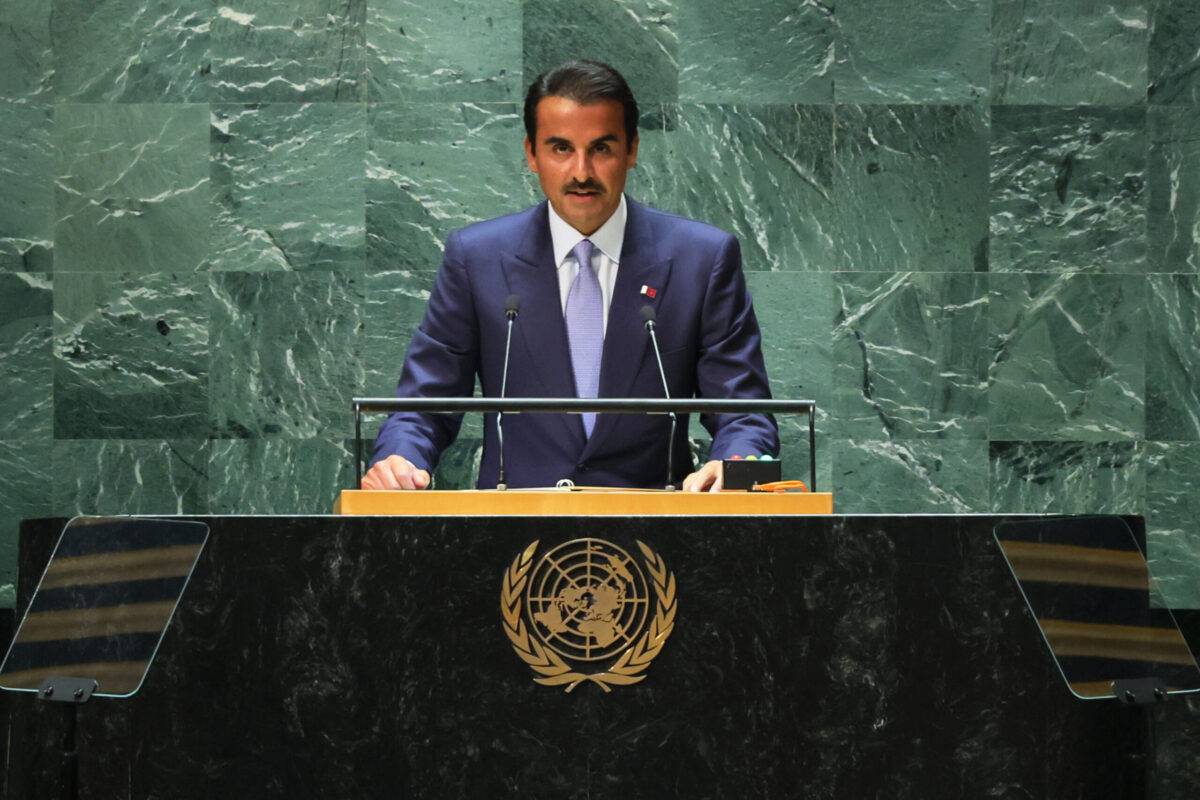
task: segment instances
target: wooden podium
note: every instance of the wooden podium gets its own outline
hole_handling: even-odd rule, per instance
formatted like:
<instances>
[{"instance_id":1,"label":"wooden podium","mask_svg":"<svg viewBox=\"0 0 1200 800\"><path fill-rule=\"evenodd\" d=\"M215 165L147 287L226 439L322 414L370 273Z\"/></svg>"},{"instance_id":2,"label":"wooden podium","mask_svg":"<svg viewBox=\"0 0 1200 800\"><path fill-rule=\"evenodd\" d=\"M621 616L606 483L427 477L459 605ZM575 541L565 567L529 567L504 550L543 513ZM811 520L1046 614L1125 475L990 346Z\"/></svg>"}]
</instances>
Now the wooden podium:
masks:
<instances>
[{"instance_id":1,"label":"wooden podium","mask_svg":"<svg viewBox=\"0 0 1200 800\"><path fill-rule=\"evenodd\" d=\"M767 516L828 515L833 513L832 493L786 492L782 493L737 491L688 493L656 490L575 489L522 490L398 491L343 490L335 502L333 514L356 516Z\"/></svg>"}]
</instances>

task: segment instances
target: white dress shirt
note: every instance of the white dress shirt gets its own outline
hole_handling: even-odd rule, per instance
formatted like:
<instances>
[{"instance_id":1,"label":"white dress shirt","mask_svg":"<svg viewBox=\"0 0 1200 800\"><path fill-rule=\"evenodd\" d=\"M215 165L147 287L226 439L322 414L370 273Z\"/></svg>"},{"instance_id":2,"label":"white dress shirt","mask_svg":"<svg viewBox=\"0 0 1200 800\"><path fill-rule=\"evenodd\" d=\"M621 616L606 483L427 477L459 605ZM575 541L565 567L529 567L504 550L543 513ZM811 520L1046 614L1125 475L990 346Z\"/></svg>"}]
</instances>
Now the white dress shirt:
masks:
<instances>
[{"instance_id":1,"label":"white dress shirt","mask_svg":"<svg viewBox=\"0 0 1200 800\"><path fill-rule=\"evenodd\" d=\"M603 328L606 333L609 313L625 231L627 212L625 197L622 193L618 207L606 222L590 236L586 236L575 229L558 215L552 204L548 203L549 223L559 284L561 305L564 315L570 288L578 273L579 265L571 251L585 237L594 245L592 254L593 266L596 270L602 294L603 306Z\"/></svg>"}]
</instances>

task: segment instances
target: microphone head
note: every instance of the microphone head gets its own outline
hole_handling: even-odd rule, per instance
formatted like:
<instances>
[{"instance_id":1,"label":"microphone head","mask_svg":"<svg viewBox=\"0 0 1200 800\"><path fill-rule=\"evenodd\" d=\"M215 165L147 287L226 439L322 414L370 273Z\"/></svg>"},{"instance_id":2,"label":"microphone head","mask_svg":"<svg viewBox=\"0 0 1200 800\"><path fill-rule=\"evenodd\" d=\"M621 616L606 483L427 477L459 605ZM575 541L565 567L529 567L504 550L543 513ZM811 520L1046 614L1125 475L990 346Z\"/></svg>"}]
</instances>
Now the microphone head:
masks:
<instances>
[{"instance_id":1,"label":"microphone head","mask_svg":"<svg viewBox=\"0 0 1200 800\"><path fill-rule=\"evenodd\" d=\"M656 314L654 308L649 305L643 305L640 311L640 315L643 321L647 326L656 323Z\"/></svg>"},{"instance_id":2,"label":"microphone head","mask_svg":"<svg viewBox=\"0 0 1200 800\"><path fill-rule=\"evenodd\" d=\"M509 294L505 301L505 314L511 318L516 316L518 312L520 303L519 298L516 294Z\"/></svg>"}]
</instances>

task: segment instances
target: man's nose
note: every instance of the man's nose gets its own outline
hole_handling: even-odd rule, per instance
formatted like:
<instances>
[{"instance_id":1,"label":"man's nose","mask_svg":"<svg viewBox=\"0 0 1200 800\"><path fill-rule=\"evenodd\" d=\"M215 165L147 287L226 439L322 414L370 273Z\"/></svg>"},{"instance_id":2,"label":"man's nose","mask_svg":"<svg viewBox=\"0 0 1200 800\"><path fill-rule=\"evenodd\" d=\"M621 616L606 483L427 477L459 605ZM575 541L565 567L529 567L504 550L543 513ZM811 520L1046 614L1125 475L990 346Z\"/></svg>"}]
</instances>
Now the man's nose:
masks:
<instances>
[{"instance_id":1,"label":"man's nose","mask_svg":"<svg viewBox=\"0 0 1200 800\"><path fill-rule=\"evenodd\" d=\"M591 154L583 150L577 152L575 157L572 162L572 177L577 181L582 183L591 177L592 171Z\"/></svg>"}]
</instances>

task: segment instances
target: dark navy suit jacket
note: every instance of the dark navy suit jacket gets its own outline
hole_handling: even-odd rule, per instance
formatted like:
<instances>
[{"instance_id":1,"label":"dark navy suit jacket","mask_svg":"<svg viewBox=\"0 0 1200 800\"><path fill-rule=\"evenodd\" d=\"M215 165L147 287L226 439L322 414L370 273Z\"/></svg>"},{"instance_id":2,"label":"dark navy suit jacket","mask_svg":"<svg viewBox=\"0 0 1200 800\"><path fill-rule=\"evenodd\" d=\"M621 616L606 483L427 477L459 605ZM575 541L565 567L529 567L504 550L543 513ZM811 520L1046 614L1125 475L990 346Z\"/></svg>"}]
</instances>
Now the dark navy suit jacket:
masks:
<instances>
[{"instance_id":1,"label":"dark navy suit jacket","mask_svg":"<svg viewBox=\"0 0 1200 800\"><path fill-rule=\"evenodd\" d=\"M765 398L771 397L761 351L761 337L741 267L737 238L711 226L658 211L627 199L626 229L606 329L599 386L600 397L662 398L664 389L639 309L648 303L656 309L659 342L672 397ZM512 293L520 298L520 313L515 323L506 394L511 397L576 397L546 202L519 213L479 223L452 233L423 319L410 344L396 393L402 397L470 397L478 374L483 396L499 396L506 332L505 299ZM586 438L580 416L534 413L504 416L506 483L513 487L551 486L564 477L583 485L662 487L665 477L669 419L665 416L599 415L591 438ZM398 413L387 418L376 440L372 463L395 453L430 471L458 432L462 416ZM700 418L713 436L711 458L778 452L778 431L773 418L761 415L716 415ZM498 472L495 416L487 415L478 487L494 488ZM691 471L686 417L681 416L674 444L676 481ZM641 293L643 285L655 290L653 300Z\"/></svg>"}]
</instances>

